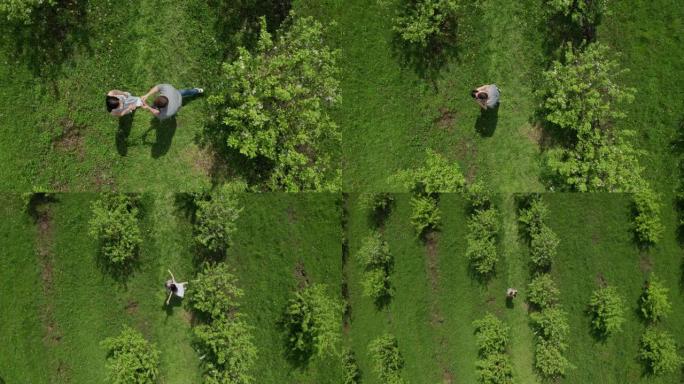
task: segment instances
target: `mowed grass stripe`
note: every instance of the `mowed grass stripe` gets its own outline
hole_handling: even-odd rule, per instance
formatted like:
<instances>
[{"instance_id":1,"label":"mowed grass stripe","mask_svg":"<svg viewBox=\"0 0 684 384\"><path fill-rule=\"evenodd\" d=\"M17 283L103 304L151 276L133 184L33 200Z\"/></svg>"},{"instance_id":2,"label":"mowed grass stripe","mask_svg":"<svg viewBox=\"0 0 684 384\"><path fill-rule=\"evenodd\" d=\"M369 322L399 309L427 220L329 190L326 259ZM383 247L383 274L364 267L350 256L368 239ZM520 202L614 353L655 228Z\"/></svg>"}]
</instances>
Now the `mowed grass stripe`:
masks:
<instances>
[{"instance_id":1,"label":"mowed grass stripe","mask_svg":"<svg viewBox=\"0 0 684 384\"><path fill-rule=\"evenodd\" d=\"M254 327L254 341L258 351L258 358L252 374L257 382L266 384L295 383L310 384L338 382L341 375L340 359L334 357L314 358L307 367L297 368L287 360L283 331L279 323L288 300L295 289L305 282L327 284L329 295L341 299L342 264L340 212L336 200L341 197L336 194L304 193L294 194L266 193L262 194L244 194L239 198L244 210L237 224L233 246L227 250L226 262L233 267L238 278L238 284L245 292L240 310L246 317L246 321ZM340 331L343 325L340 317Z\"/></svg>"},{"instance_id":2,"label":"mowed grass stripe","mask_svg":"<svg viewBox=\"0 0 684 384\"><path fill-rule=\"evenodd\" d=\"M49 382L49 375L56 362L49 354L45 344L46 331L41 315L46 300L43 296L41 276L42 272L35 246L37 232L35 224L23 211L23 201L19 195L1 194L0 198L2 202L0 209L0 289L0 338L0 357L0 378L8 383L21 382L29 382L39 384Z\"/></svg>"}]
</instances>

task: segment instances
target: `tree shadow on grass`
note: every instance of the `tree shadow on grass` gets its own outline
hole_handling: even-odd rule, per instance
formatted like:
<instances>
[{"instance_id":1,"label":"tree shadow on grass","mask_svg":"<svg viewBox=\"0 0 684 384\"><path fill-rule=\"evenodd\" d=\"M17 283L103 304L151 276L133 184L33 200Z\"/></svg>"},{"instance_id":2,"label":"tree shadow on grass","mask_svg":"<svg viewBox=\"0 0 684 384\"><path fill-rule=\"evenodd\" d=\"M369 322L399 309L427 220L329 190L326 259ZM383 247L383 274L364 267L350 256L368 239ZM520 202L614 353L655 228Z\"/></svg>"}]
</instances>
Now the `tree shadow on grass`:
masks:
<instances>
[{"instance_id":1,"label":"tree shadow on grass","mask_svg":"<svg viewBox=\"0 0 684 384\"><path fill-rule=\"evenodd\" d=\"M434 85L442 68L451 61L458 59L459 51L456 43L458 38L454 37L450 39L434 39L428 42L426 46L423 46L405 41L399 34L394 34L391 43L392 50L395 56L399 61L402 68L413 70L421 79L429 81ZM456 35L456 26L454 26L452 33Z\"/></svg>"},{"instance_id":2,"label":"tree shadow on grass","mask_svg":"<svg viewBox=\"0 0 684 384\"><path fill-rule=\"evenodd\" d=\"M120 156L126 156L128 152L128 145L129 147L128 139L131 132L134 113L129 114L119 118L118 127L115 139L117 151Z\"/></svg>"},{"instance_id":3,"label":"tree shadow on grass","mask_svg":"<svg viewBox=\"0 0 684 384\"><path fill-rule=\"evenodd\" d=\"M493 108L489 108L485 110L481 110L481 112L476 121L475 130L483 137L489 137L493 136L497 126L498 120L498 113L499 107L497 103L497 106Z\"/></svg>"},{"instance_id":4,"label":"tree shadow on grass","mask_svg":"<svg viewBox=\"0 0 684 384\"><path fill-rule=\"evenodd\" d=\"M215 28L217 32L217 41L222 41L222 47L218 51L220 62L225 61L235 54L237 47L242 46L248 49L254 48L258 39L260 24L260 17L265 17L269 32L274 33L280 25L287 17L291 8L291 0L249 0L225 1L211 0L210 5L216 12L217 17Z\"/></svg>"},{"instance_id":5,"label":"tree shadow on grass","mask_svg":"<svg viewBox=\"0 0 684 384\"><path fill-rule=\"evenodd\" d=\"M102 272L102 273L111 277L118 283L122 284L125 286L133 273L140 270L141 266L139 255L139 250L136 251L136 254L133 258L126 262L121 264L112 264L100 247L97 252L95 260L97 266Z\"/></svg>"},{"instance_id":6,"label":"tree shadow on grass","mask_svg":"<svg viewBox=\"0 0 684 384\"><path fill-rule=\"evenodd\" d=\"M160 120L155 117L150 120L150 128L143 134L142 141L147 145L151 145L151 154L152 158L156 159L166 154L169 150L171 146L173 138L175 134L177 126L177 121L175 116L164 120ZM155 142L148 142L147 137L148 133L154 130L155 134Z\"/></svg>"},{"instance_id":7,"label":"tree shadow on grass","mask_svg":"<svg viewBox=\"0 0 684 384\"><path fill-rule=\"evenodd\" d=\"M54 81L59 73L64 62L70 58L77 48L82 47L90 49L87 16L88 1L70 0L57 0L53 6L43 4L36 7L33 11L28 24L3 21L3 25L0 30L4 36L3 42L13 47L12 59L26 63L34 76L42 78L51 82L55 92L57 87Z\"/></svg>"}]
</instances>

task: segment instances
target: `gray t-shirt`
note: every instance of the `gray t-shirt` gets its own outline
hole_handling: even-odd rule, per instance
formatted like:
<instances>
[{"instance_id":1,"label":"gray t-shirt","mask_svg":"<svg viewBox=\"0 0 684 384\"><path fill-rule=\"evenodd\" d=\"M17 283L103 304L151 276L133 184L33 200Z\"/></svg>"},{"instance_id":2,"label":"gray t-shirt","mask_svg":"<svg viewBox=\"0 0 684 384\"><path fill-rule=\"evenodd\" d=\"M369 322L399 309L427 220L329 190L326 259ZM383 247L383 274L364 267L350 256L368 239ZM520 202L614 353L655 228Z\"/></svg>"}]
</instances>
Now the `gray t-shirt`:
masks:
<instances>
[{"instance_id":1,"label":"gray t-shirt","mask_svg":"<svg viewBox=\"0 0 684 384\"><path fill-rule=\"evenodd\" d=\"M168 99L168 103L166 107L160 109L160 113L157 117L161 120L167 119L175 115L182 104L182 97L179 92L172 85L168 84L158 84L157 86L159 90L160 95L164 96Z\"/></svg>"},{"instance_id":2,"label":"gray t-shirt","mask_svg":"<svg viewBox=\"0 0 684 384\"><path fill-rule=\"evenodd\" d=\"M487 86L486 92L488 97L487 100L486 104L488 108L492 108L496 106L499 102L499 91L498 87L494 84L491 84Z\"/></svg>"}]
</instances>

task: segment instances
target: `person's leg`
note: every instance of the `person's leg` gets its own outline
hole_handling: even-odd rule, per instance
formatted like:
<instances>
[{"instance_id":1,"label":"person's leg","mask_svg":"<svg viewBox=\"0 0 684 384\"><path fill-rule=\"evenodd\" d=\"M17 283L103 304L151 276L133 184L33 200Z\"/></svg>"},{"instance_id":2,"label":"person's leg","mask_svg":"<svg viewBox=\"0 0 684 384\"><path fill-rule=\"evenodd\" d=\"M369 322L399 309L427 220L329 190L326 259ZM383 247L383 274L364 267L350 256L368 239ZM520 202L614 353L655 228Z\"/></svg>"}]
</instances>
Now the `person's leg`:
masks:
<instances>
[{"instance_id":1,"label":"person's leg","mask_svg":"<svg viewBox=\"0 0 684 384\"><path fill-rule=\"evenodd\" d=\"M180 93L182 97L186 97L198 95L198 94L202 93L202 90L199 88L194 88L190 89L185 89L179 90L179 94Z\"/></svg>"}]
</instances>

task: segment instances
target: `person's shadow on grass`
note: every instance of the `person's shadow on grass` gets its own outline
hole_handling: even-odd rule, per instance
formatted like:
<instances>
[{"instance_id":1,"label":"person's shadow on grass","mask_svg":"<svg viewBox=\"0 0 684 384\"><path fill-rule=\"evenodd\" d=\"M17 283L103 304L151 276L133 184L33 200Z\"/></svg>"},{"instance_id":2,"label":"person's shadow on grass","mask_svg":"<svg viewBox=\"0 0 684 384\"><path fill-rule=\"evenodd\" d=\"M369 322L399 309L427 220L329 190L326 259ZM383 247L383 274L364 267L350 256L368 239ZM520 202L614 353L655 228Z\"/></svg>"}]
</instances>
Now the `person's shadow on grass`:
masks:
<instances>
[{"instance_id":1,"label":"person's shadow on grass","mask_svg":"<svg viewBox=\"0 0 684 384\"><path fill-rule=\"evenodd\" d=\"M175 116L165 120L160 120L156 118L152 118L151 123L151 127L143 134L143 143L147 144L151 144L151 156L156 159L166 154L170 148L177 126L177 122ZM148 133L153 130L155 131L156 140L153 142L148 142L147 137Z\"/></svg>"},{"instance_id":2,"label":"person's shadow on grass","mask_svg":"<svg viewBox=\"0 0 684 384\"><path fill-rule=\"evenodd\" d=\"M486 137L491 137L496 129L498 121L498 109L499 109L498 105L496 107L484 110L482 110L477 120L475 125L475 129L481 136Z\"/></svg>"},{"instance_id":3,"label":"person's shadow on grass","mask_svg":"<svg viewBox=\"0 0 684 384\"><path fill-rule=\"evenodd\" d=\"M116 144L117 150L120 156L126 156L128 152L128 145L129 147L128 139L131 132L134 112L119 118L119 124L118 129L116 135Z\"/></svg>"},{"instance_id":4,"label":"person's shadow on grass","mask_svg":"<svg viewBox=\"0 0 684 384\"><path fill-rule=\"evenodd\" d=\"M173 294L167 306L166 301L163 302L162 307L166 313L167 317L173 315L174 309L176 307L180 307L182 304L182 299L179 298L174 295Z\"/></svg>"}]
</instances>

